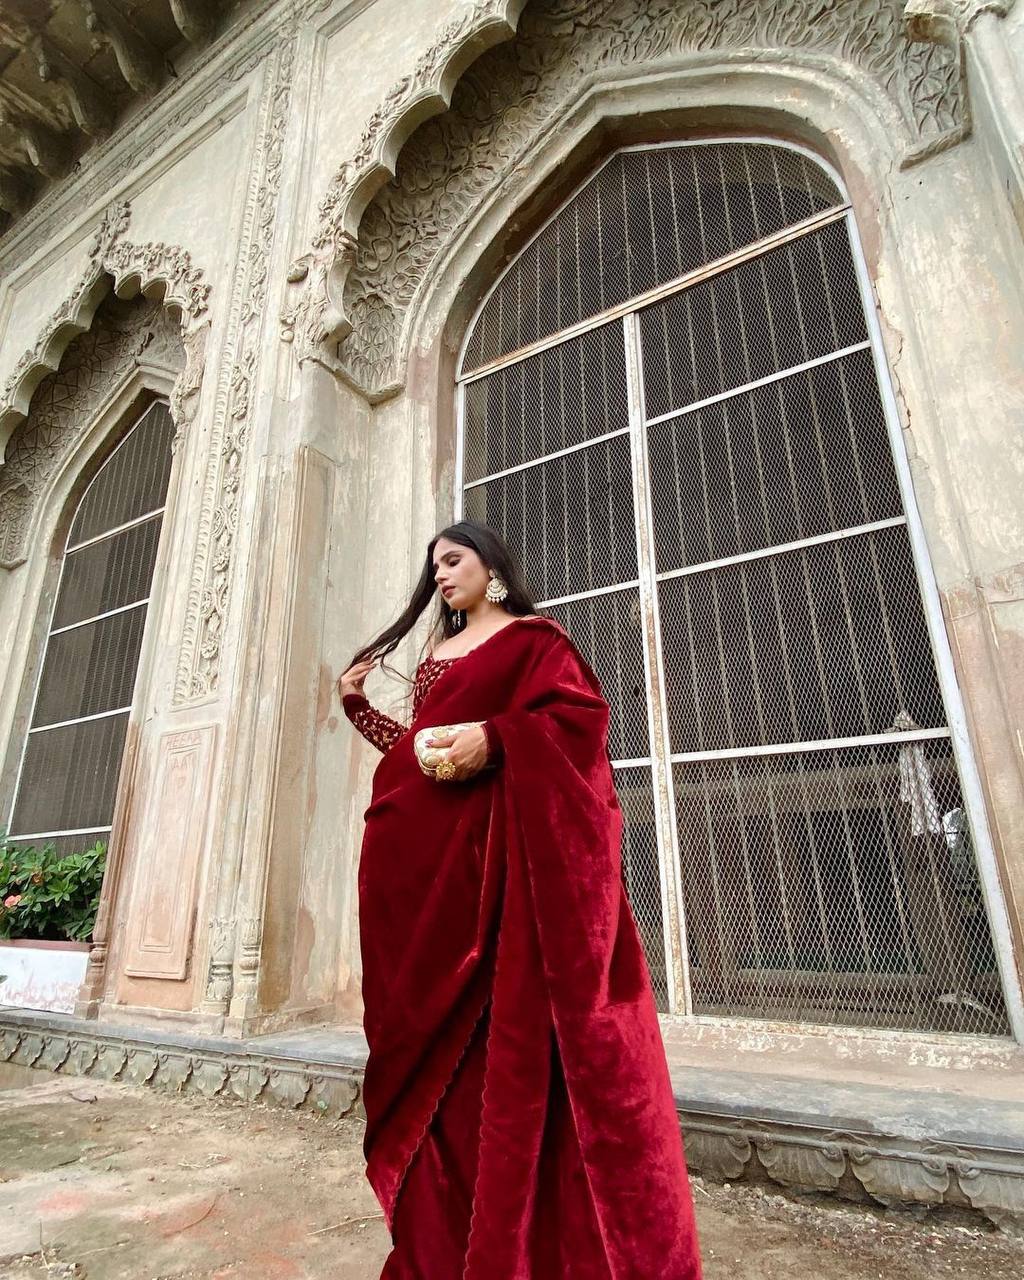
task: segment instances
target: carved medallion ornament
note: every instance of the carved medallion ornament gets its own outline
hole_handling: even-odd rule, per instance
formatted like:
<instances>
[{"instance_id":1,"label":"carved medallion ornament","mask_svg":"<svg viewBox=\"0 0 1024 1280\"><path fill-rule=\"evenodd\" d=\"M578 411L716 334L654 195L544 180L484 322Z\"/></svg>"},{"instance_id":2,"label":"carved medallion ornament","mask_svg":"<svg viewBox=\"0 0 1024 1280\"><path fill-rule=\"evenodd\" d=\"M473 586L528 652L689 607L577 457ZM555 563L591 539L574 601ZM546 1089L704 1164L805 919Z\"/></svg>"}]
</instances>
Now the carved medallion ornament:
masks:
<instances>
[{"instance_id":1,"label":"carved medallion ornament","mask_svg":"<svg viewBox=\"0 0 1024 1280\"><path fill-rule=\"evenodd\" d=\"M60 462L75 445L106 394L144 354L162 353L160 362L180 370L171 395L171 411L177 426L176 443L193 415L204 366L210 289L184 249L159 243L135 244L123 238L130 222L130 207L124 202L107 210L91 246L88 267L65 301L49 318L34 346L22 355L0 393L0 442L10 442L0 472L0 565L10 569L23 562L27 554L26 539L36 504ZM116 307L97 326L93 320L112 287L120 299L157 292L163 303L150 302L133 314L135 327L111 327ZM75 348L67 367L62 359L72 342Z\"/></svg>"},{"instance_id":2,"label":"carved medallion ornament","mask_svg":"<svg viewBox=\"0 0 1024 1280\"><path fill-rule=\"evenodd\" d=\"M444 32L408 75L397 83L371 118L356 153L337 173L320 207L319 227L311 252L291 266L289 281L298 288L282 319L284 339L295 343L298 359L318 359L374 401L399 390L405 361L405 322L411 302L442 247L456 239L470 217L522 160L532 142L552 127L593 76L642 68L657 72L716 54L749 56L794 54L832 63L841 77L869 80L892 104L894 122L902 121L906 163L912 163L965 137L968 125L960 37L981 8L1005 11L1008 0L910 0L910 10L951 10L955 39L917 25L904 0L688 0L532 0L516 24L519 5L483 0ZM417 129L401 153L401 172L394 178L398 148ZM479 57L481 43L495 45L504 29L505 41ZM431 104L444 114L422 125Z\"/></svg>"}]
</instances>

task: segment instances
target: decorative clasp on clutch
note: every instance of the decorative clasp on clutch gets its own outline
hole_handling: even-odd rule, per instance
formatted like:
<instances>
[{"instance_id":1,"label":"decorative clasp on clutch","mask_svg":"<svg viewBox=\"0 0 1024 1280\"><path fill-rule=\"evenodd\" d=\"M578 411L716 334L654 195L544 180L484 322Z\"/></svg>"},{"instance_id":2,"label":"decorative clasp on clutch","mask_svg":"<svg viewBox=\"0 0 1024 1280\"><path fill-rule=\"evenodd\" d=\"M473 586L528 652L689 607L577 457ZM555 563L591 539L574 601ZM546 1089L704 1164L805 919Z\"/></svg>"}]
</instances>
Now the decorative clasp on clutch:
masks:
<instances>
[{"instance_id":1,"label":"decorative clasp on clutch","mask_svg":"<svg viewBox=\"0 0 1024 1280\"><path fill-rule=\"evenodd\" d=\"M417 760L422 772L433 779L437 765L448 758L450 747L435 747L426 745L429 739L436 737L448 737L470 728L482 725L484 721L473 721L423 728L414 734L414 749Z\"/></svg>"}]
</instances>

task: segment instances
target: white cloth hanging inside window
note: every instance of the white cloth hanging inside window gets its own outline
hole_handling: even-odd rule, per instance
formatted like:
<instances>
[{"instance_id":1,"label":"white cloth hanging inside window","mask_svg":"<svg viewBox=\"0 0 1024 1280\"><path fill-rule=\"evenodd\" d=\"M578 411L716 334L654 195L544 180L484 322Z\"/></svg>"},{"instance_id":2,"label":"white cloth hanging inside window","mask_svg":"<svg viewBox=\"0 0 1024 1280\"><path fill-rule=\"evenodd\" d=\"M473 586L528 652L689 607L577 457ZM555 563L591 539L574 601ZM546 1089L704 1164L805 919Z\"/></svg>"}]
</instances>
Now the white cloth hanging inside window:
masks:
<instances>
[{"instance_id":1,"label":"white cloth hanging inside window","mask_svg":"<svg viewBox=\"0 0 1024 1280\"><path fill-rule=\"evenodd\" d=\"M938 804L933 790L930 769L921 741L907 743L899 749L898 761L900 784L900 801L910 807L911 832L913 836L921 836L927 833L942 834L943 830ZM921 727L902 709L896 716L890 731L896 733L913 731Z\"/></svg>"}]
</instances>

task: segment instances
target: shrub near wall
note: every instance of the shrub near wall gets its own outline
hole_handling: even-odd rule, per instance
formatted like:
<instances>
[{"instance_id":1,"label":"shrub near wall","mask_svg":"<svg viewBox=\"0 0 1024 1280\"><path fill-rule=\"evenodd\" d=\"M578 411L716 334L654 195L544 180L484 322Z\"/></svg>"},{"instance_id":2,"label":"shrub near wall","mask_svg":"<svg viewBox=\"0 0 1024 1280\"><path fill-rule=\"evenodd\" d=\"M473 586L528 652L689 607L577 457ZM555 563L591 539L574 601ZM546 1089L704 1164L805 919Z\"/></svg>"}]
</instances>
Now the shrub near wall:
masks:
<instances>
[{"instance_id":1,"label":"shrub near wall","mask_svg":"<svg viewBox=\"0 0 1024 1280\"><path fill-rule=\"evenodd\" d=\"M95 924L107 848L100 842L88 849L61 857L52 845L39 848L20 848L0 843L0 1005L62 1013L73 1013L87 965L90 937Z\"/></svg>"},{"instance_id":2,"label":"shrub near wall","mask_svg":"<svg viewBox=\"0 0 1024 1280\"><path fill-rule=\"evenodd\" d=\"M85 942L90 938L95 922L106 857L106 843L98 842L90 848L73 854L59 855L52 845L36 848L17 848L6 844L0 845L0 940L20 939Z\"/></svg>"}]
</instances>

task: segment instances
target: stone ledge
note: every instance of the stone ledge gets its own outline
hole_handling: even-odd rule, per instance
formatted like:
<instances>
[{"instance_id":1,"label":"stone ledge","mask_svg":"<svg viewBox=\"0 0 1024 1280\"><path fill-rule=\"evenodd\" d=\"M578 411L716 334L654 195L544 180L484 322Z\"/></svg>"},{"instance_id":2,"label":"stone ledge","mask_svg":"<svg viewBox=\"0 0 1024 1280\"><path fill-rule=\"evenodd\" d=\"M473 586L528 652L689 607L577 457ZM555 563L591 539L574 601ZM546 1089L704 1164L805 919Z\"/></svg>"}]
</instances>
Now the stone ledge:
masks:
<instances>
[{"instance_id":1,"label":"stone ledge","mask_svg":"<svg viewBox=\"0 0 1024 1280\"><path fill-rule=\"evenodd\" d=\"M272 1104L318 1112L332 1118L362 1114L361 1086L362 1064L355 1062L305 1061L288 1054L252 1050L251 1043L213 1037L166 1034L143 1028L100 1027L96 1022L0 1008L0 1061L42 1070L128 1082L176 1092Z\"/></svg>"},{"instance_id":2,"label":"stone ledge","mask_svg":"<svg viewBox=\"0 0 1024 1280\"><path fill-rule=\"evenodd\" d=\"M689 1167L712 1181L770 1183L795 1193L826 1192L848 1200L874 1202L888 1208L958 1207L976 1211L1007 1232L1024 1235L1024 1151L960 1146L928 1141L915 1144L902 1139L774 1122L770 1120L747 1121L690 1110L684 1105L679 1108Z\"/></svg>"},{"instance_id":3,"label":"stone ledge","mask_svg":"<svg viewBox=\"0 0 1024 1280\"><path fill-rule=\"evenodd\" d=\"M895 1207L953 1206L975 1211L1005 1230L1024 1233L1024 1106L1012 1101L849 1083L816 1083L748 1072L703 1071L689 1066L677 1070L676 1097L690 1169L714 1180L770 1184L794 1193L814 1191ZM42 1070L131 1082L171 1091L312 1110L333 1118L362 1114L361 1080L367 1050L358 1030L338 1027L242 1041L147 1028L127 1028L0 1007L0 1061Z\"/></svg>"}]
</instances>

